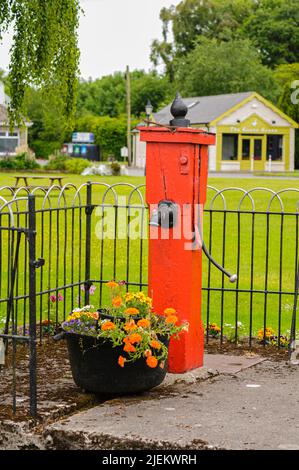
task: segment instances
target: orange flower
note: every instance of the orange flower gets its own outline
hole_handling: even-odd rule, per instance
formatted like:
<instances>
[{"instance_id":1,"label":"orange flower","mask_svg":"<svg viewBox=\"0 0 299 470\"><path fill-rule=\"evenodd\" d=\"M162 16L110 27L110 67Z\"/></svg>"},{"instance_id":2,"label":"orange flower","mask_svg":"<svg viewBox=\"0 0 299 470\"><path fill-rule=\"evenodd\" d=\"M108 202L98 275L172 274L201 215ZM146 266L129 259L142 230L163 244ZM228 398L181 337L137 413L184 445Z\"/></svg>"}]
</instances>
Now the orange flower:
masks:
<instances>
[{"instance_id":1,"label":"orange flower","mask_svg":"<svg viewBox=\"0 0 299 470\"><path fill-rule=\"evenodd\" d=\"M174 315L176 312L177 311L173 308L167 308L164 310L164 314L167 316L170 315Z\"/></svg>"},{"instance_id":2,"label":"orange flower","mask_svg":"<svg viewBox=\"0 0 299 470\"><path fill-rule=\"evenodd\" d=\"M122 349L126 352L135 352L136 350L136 349L130 342L126 342L124 348Z\"/></svg>"},{"instance_id":3,"label":"orange flower","mask_svg":"<svg viewBox=\"0 0 299 470\"><path fill-rule=\"evenodd\" d=\"M178 320L178 317L175 315L169 315L166 319L166 323L169 324L176 324Z\"/></svg>"},{"instance_id":4,"label":"orange flower","mask_svg":"<svg viewBox=\"0 0 299 470\"><path fill-rule=\"evenodd\" d=\"M122 367L124 367L124 362L125 364L126 360L123 356L119 356L118 360L118 364Z\"/></svg>"},{"instance_id":5,"label":"orange flower","mask_svg":"<svg viewBox=\"0 0 299 470\"><path fill-rule=\"evenodd\" d=\"M158 360L153 356L149 356L146 360L147 365L151 368L156 368L158 364Z\"/></svg>"},{"instance_id":6,"label":"orange flower","mask_svg":"<svg viewBox=\"0 0 299 470\"><path fill-rule=\"evenodd\" d=\"M112 300L112 303L114 307L119 307L122 303L122 298L120 296L116 296L118 297L114 297Z\"/></svg>"},{"instance_id":7,"label":"orange flower","mask_svg":"<svg viewBox=\"0 0 299 470\"><path fill-rule=\"evenodd\" d=\"M99 318L99 316L97 312L93 312L92 314L91 312L92 317L96 320L100 319Z\"/></svg>"},{"instance_id":8,"label":"orange flower","mask_svg":"<svg viewBox=\"0 0 299 470\"><path fill-rule=\"evenodd\" d=\"M130 335L129 340L132 343L130 344L140 343L142 341L142 337L141 335L137 333L134 333Z\"/></svg>"},{"instance_id":9,"label":"orange flower","mask_svg":"<svg viewBox=\"0 0 299 470\"><path fill-rule=\"evenodd\" d=\"M137 323L138 326L144 328L148 328L150 326L150 322L149 320L144 318L144 319L139 320Z\"/></svg>"},{"instance_id":10,"label":"orange flower","mask_svg":"<svg viewBox=\"0 0 299 470\"><path fill-rule=\"evenodd\" d=\"M114 281L110 281L106 283L107 286L112 289L113 288L119 287L118 286L118 284Z\"/></svg>"},{"instance_id":11,"label":"orange flower","mask_svg":"<svg viewBox=\"0 0 299 470\"><path fill-rule=\"evenodd\" d=\"M124 312L125 314L130 315L136 315L140 312L139 311L137 308L131 307L132 308L127 308Z\"/></svg>"},{"instance_id":12,"label":"orange flower","mask_svg":"<svg viewBox=\"0 0 299 470\"><path fill-rule=\"evenodd\" d=\"M160 342L156 340L152 340L150 343L150 346L153 348L158 350L161 349L161 344Z\"/></svg>"},{"instance_id":13,"label":"orange flower","mask_svg":"<svg viewBox=\"0 0 299 470\"><path fill-rule=\"evenodd\" d=\"M127 332L135 330L137 327L134 320L132 318L129 322L124 325L124 330Z\"/></svg>"},{"instance_id":14,"label":"orange flower","mask_svg":"<svg viewBox=\"0 0 299 470\"><path fill-rule=\"evenodd\" d=\"M115 324L113 322L109 321L106 321L102 324L101 329L103 331L105 331L115 329Z\"/></svg>"},{"instance_id":15,"label":"orange flower","mask_svg":"<svg viewBox=\"0 0 299 470\"><path fill-rule=\"evenodd\" d=\"M144 351L144 356L147 358L151 356L152 356L152 351L149 349L148 349Z\"/></svg>"}]
</instances>

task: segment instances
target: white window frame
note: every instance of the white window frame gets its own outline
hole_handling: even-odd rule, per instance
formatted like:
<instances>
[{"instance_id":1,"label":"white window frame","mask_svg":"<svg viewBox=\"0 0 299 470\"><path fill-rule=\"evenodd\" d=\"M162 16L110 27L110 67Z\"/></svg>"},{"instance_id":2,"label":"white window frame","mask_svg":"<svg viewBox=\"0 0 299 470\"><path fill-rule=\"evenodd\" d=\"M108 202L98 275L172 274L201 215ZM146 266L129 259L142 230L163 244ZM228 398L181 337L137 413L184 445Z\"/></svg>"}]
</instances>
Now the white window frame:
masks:
<instances>
[{"instance_id":1,"label":"white window frame","mask_svg":"<svg viewBox=\"0 0 299 470\"><path fill-rule=\"evenodd\" d=\"M12 132L16 134L18 135L14 136L9 135L11 132L9 130L3 129L0 126L0 139L16 139L17 137L17 144L16 148L18 148L20 145L20 131L18 130L13 130ZM0 150L0 156L12 155L11 156L18 154L16 153L18 152L1 152ZM2 136L1 134L5 133Z\"/></svg>"}]
</instances>

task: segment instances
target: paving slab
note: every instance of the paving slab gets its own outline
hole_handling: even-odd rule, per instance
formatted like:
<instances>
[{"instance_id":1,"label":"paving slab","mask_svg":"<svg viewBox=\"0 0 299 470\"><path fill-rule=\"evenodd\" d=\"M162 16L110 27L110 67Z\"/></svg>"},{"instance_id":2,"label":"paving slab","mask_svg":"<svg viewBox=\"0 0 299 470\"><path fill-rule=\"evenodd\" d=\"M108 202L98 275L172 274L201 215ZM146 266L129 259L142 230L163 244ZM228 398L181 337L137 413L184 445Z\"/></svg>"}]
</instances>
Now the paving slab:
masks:
<instances>
[{"instance_id":1,"label":"paving slab","mask_svg":"<svg viewBox=\"0 0 299 470\"><path fill-rule=\"evenodd\" d=\"M289 449L299 449L299 368L280 362L272 362L267 360L254 366L248 367L233 375L221 374L191 383L177 383L133 397L125 397L108 401L101 405L75 415L47 427L44 432L44 437L47 447L53 449L103 449L107 450L120 449Z\"/></svg>"},{"instance_id":2,"label":"paving slab","mask_svg":"<svg viewBox=\"0 0 299 470\"><path fill-rule=\"evenodd\" d=\"M207 369L215 371L221 374L235 374L239 372L255 365L266 360L267 359L255 354L243 355L235 356L237 355L213 354L206 354L204 358L204 364Z\"/></svg>"}]
</instances>

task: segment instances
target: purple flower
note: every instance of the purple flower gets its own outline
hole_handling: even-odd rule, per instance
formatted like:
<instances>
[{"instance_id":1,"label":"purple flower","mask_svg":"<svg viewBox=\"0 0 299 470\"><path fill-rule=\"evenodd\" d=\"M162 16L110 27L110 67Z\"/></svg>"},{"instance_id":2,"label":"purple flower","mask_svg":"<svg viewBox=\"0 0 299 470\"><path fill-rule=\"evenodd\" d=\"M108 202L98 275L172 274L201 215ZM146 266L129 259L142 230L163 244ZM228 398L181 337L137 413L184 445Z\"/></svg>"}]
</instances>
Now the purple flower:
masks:
<instances>
[{"instance_id":1,"label":"purple flower","mask_svg":"<svg viewBox=\"0 0 299 470\"><path fill-rule=\"evenodd\" d=\"M53 294L51 295L50 296L50 301L53 303L55 303L57 299L55 295Z\"/></svg>"},{"instance_id":2,"label":"purple flower","mask_svg":"<svg viewBox=\"0 0 299 470\"><path fill-rule=\"evenodd\" d=\"M126 285L126 281L122 280L124 281L120 281L119 284L119 285L124 286L122 285Z\"/></svg>"},{"instance_id":3,"label":"purple flower","mask_svg":"<svg viewBox=\"0 0 299 470\"><path fill-rule=\"evenodd\" d=\"M63 297L61 293L59 293L58 296L58 301L63 301Z\"/></svg>"},{"instance_id":4,"label":"purple flower","mask_svg":"<svg viewBox=\"0 0 299 470\"><path fill-rule=\"evenodd\" d=\"M80 290L81 288L81 291L85 292L85 285L83 285L85 284L81 285Z\"/></svg>"},{"instance_id":5,"label":"purple flower","mask_svg":"<svg viewBox=\"0 0 299 470\"><path fill-rule=\"evenodd\" d=\"M96 288L96 286L95 285L91 285L89 291L90 295L94 295Z\"/></svg>"}]
</instances>

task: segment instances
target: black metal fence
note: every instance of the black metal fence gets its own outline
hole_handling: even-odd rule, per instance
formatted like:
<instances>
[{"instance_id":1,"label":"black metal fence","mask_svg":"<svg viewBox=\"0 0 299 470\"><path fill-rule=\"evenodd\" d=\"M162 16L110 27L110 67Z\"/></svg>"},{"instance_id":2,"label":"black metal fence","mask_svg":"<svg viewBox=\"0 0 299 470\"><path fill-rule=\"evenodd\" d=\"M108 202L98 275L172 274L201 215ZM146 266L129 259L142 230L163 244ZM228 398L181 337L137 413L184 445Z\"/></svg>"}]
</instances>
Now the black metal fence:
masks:
<instances>
[{"instance_id":1,"label":"black metal fence","mask_svg":"<svg viewBox=\"0 0 299 470\"><path fill-rule=\"evenodd\" d=\"M37 264L35 258L35 238L36 234L35 223L35 196L29 195L28 197L10 201L6 201L1 197L2 204L0 215L0 287L1 294L0 303L1 312L0 317L1 324L0 335L1 354L0 369L4 367L8 355L11 368L12 376L11 385L13 414L17 410L17 383L16 379L17 359L17 344L25 344L28 350L28 359L29 409L32 416L36 416L37 408L36 396L37 392L36 375L36 306L35 271ZM19 223L19 214L14 212L15 206L18 210L18 203L27 203L26 221L22 227ZM18 301L25 297L29 300L28 315L26 317L26 310L22 311ZM20 280L25 295L19 295Z\"/></svg>"},{"instance_id":2,"label":"black metal fence","mask_svg":"<svg viewBox=\"0 0 299 470\"><path fill-rule=\"evenodd\" d=\"M91 303L96 306L105 305L109 298L103 284L112 279L125 280L128 290L147 289L147 235L148 215L144 195L145 185L136 186L126 183L111 185L95 182L77 187L70 183L63 187L35 188L30 193L25 187L15 191L8 187L0 189L0 337L4 343L12 375L13 410L16 409L17 388L15 374L18 364L17 346L23 341L29 348L30 413L36 416L36 342L44 340L44 332L56 327L74 308ZM213 256L232 272L239 274L237 284L232 285L211 264L209 260L203 258L203 286L202 317L206 328L213 323L217 328L207 330L206 342L213 336L221 342L225 339L236 341L243 337L251 346L260 332L271 326L275 333L277 346L282 346L283 336L289 336L293 318L293 336L295 334L293 317L298 253L299 190L290 188L276 193L266 188L256 188L248 191L238 188L217 189L209 186L204 218L205 242Z\"/></svg>"}]
</instances>

